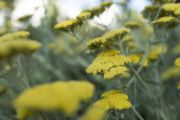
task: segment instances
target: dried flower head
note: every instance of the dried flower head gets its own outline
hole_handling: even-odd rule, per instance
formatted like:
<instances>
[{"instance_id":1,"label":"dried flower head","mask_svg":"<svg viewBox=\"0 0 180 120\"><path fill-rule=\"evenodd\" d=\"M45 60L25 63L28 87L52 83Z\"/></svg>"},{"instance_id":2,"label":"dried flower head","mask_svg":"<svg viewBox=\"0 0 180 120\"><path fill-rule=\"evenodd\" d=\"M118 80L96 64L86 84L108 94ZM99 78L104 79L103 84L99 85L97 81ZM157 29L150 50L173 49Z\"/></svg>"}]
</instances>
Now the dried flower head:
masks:
<instances>
[{"instance_id":1,"label":"dried flower head","mask_svg":"<svg viewBox=\"0 0 180 120\"><path fill-rule=\"evenodd\" d=\"M51 111L58 110L62 111L68 115L72 115L73 113L77 111L81 101L85 101L89 99L93 96L94 88L93 84L90 83L85 81L71 81L69 82L61 81L59 82L55 82L55 83L39 85L33 88L29 89L28 89L25 91L15 99L14 104L15 107L17 111L17 115L18 119L22 119L26 118L28 114L33 112L37 110L40 111Z\"/></svg>"}]
</instances>

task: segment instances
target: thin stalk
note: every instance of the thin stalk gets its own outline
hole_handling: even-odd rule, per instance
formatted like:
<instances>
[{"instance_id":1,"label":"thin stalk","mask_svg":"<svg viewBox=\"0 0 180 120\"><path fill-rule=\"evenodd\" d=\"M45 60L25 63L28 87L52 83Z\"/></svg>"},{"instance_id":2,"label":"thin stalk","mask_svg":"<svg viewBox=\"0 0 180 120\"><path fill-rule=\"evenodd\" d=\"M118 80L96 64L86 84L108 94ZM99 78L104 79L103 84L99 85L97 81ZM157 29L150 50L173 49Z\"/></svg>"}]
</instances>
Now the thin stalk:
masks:
<instances>
[{"instance_id":1,"label":"thin stalk","mask_svg":"<svg viewBox=\"0 0 180 120\"><path fill-rule=\"evenodd\" d=\"M132 109L135 114L139 119L140 120L144 120L144 119L134 107L132 107Z\"/></svg>"}]
</instances>

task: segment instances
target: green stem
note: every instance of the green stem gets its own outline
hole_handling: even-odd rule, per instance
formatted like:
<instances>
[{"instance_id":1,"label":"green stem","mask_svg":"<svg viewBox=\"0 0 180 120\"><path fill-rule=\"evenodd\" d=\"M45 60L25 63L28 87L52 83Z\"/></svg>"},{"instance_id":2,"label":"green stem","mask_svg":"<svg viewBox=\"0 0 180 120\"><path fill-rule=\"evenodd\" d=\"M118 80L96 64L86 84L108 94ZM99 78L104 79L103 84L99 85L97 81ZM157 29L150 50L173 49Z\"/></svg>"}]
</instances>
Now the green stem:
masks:
<instances>
[{"instance_id":1,"label":"green stem","mask_svg":"<svg viewBox=\"0 0 180 120\"><path fill-rule=\"evenodd\" d=\"M132 109L135 114L139 119L140 120L144 120L144 119L134 107Z\"/></svg>"}]
</instances>

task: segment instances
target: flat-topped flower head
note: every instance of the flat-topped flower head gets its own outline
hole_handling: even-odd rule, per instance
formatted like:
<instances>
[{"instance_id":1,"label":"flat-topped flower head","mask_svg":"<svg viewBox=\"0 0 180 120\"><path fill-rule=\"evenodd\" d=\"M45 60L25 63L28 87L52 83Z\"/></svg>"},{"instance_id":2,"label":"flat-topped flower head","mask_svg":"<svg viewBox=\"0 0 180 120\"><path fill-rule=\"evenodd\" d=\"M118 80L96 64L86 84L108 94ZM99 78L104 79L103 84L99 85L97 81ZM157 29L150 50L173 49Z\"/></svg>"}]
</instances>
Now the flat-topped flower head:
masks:
<instances>
[{"instance_id":1,"label":"flat-topped flower head","mask_svg":"<svg viewBox=\"0 0 180 120\"><path fill-rule=\"evenodd\" d=\"M128 68L124 66L126 65L125 64L129 63L130 62L129 58L123 55L120 55L120 52L117 50L108 50L110 51L106 51L99 54L97 56L93 61L91 65L90 64L86 70L86 72L91 74L96 75L98 73L104 74L104 78L107 79L111 79L116 76L118 75L122 76L128 72Z\"/></svg>"},{"instance_id":2,"label":"flat-topped flower head","mask_svg":"<svg viewBox=\"0 0 180 120\"><path fill-rule=\"evenodd\" d=\"M20 40L16 40L6 41L0 42L0 57L1 59L8 58L17 54L30 54L34 52L40 48L41 46L41 44L39 42L31 40L23 39L18 39Z\"/></svg>"},{"instance_id":3,"label":"flat-topped flower head","mask_svg":"<svg viewBox=\"0 0 180 120\"><path fill-rule=\"evenodd\" d=\"M25 31L20 31L16 32L10 33L4 35L0 37L0 42L11 40L15 40L21 38L26 38L31 34L29 32Z\"/></svg>"},{"instance_id":4,"label":"flat-topped flower head","mask_svg":"<svg viewBox=\"0 0 180 120\"><path fill-rule=\"evenodd\" d=\"M174 66L170 68L165 70L162 74L161 76L163 80L170 80L171 79L180 77L180 67L174 67Z\"/></svg>"},{"instance_id":5,"label":"flat-topped flower head","mask_svg":"<svg viewBox=\"0 0 180 120\"><path fill-rule=\"evenodd\" d=\"M103 2L102 1L101 6L107 8L105 7L109 7L114 3L110 2Z\"/></svg>"},{"instance_id":6,"label":"flat-topped flower head","mask_svg":"<svg viewBox=\"0 0 180 120\"><path fill-rule=\"evenodd\" d=\"M60 111L58 110L62 111L68 115L71 115L77 111L81 102L82 101L86 101L90 99L93 95L94 91L94 87L93 84L90 83L85 81L70 81L68 82L62 81L58 82L52 83L47 84L39 85L25 91L16 98L14 102L14 105L17 111L17 115L18 119L23 119L27 117L28 113L31 113L37 111L47 112L48 111L56 111L54 110Z\"/></svg>"},{"instance_id":7,"label":"flat-topped flower head","mask_svg":"<svg viewBox=\"0 0 180 120\"><path fill-rule=\"evenodd\" d=\"M63 22L61 22L55 25L54 28L60 30L65 31L73 29L75 29L73 28L81 24L81 23L82 22L77 19L69 19L71 20L67 20Z\"/></svg>"},{"instance_id":8,"label":"flat-topped flower head","mask_svg":"<svg viewBox=\"0 0 180 120\"><path fill-rule=\"evenodd\" d=\"M175 66L180 67L180 57L179 57L177 59L176 57L175 63L174 61Z\"/></svg>"},{"instance_id":9,"label":"flat-topped flower head","mask_svg":"<svg viewBox=\"0 0 180 120\"><path fill-rule=\"evenodd\" d=\"M142 26L141 25L140 22L136 21L130 21L125 23L125 27L132 29L138 28Z\"/></svg>"},{"instance_id":10,"label":"flat-topped flower head","mask_svg":"<svg viewBox=\"0 0 180 120\"><path fill-rule=\"evenodd\" d=\"M77 20L78 19L81 21L86 20L92 18L92 13L87 11L88 12L81 12L80 15L77 16Z\"/></svg>"},{"instance_id":11,"label":"flat-topped flower head","mask_svg":"<svg viewBox=\"0 0 180 120\"><path fill-rule=\"evenodd\" d=\"M107 48L114 44L116 44L117 41L122 39L124 36L130 32L130 30L126 28L119 28L121 29L116 29L106 33L102 36L100 37L98 37L94 39L88 41L87 45L90 50L96 50L100 48Z\"/></svg>"},{"instance_id":12,"label":"flat-topped flower head","mask_svg":"<svg viewBox=\"0 0 180 120\"><path fill-rule=\"evenodd\" d=\"M153 60L157 59L159 56L166 53L168 48L167 49L167 45L163 44L160 44L156 45L152 46L152 47L149 53L148 58L148 59Z\"/></svg>"},{"instance_id":13,"label":"flat-topped flower head","mask_svg":"<svg viewBox=\"0 0 180 120\"><path fill-rule=\"evenodd\" d=\"M128 95L117 90L110 90L102 94L101 98L102 96L102 98L96 102L95 102L94 106L101 108L102 110L106 110L107 111L111 109L120 110L124 110L132 108L132 104L131 103L128 99Z\"/></svg>"},{"instance_id":14,"label":"flat-topped flower head","mask_svg":"<svg viewBox=\"0 0 180 120\"><path fill-rule=\"evenodd\" d=\"M153 21L152 23L155 28L161 28L165 29L169 28L173 28L177 26L178 26L179 23L177 18L176 17L168 16L164 16L166 17L162 17L158 19Z\"/></svg>"}]
</instances>

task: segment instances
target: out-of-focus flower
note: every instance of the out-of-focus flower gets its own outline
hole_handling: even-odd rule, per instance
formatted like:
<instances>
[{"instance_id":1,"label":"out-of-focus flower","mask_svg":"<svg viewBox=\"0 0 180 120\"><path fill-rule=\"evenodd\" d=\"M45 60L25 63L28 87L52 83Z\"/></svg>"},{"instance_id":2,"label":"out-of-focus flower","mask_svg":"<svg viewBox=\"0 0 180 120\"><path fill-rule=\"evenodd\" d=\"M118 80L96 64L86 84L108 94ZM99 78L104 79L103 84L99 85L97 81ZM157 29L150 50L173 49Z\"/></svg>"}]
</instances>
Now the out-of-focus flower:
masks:
<instances>
[{"instance_id":1,"label":"out-of-focus flower","mask_svg":"<svg viewBox=\"0 0 180 120\"><path fill-rule=\"evenodd\" d=\"M162 79L165 80L169 80L180 76L180 67L172 67L166 70L162 73Z\"/></svg>"},{"instance_id":2,"label":"out-of-focus flower","mask_svg":"<svg viewBox=\"0 0 180 120\"><path fill-rule=\"evenodd\" d=\"M175 66L180 67L180 57L178 57L175 61L175 63L174 61Z\"/></svg>"},{"instance_id":3,"label":"out-of-focus flower","mask_svg":"<svg viewBox=\"0 0 180 120\"><path fill-rule=\"evenodd\" d=\"M17 115L18 119L23 119L27 117L28 115L37 110L38 111L51 111L58 110L62 111L68 115L71 115L77 111L81 101L86 101L90 99L93 95L94 91L94 87L93 84L90 83L85 81L69 81L71 82L59 81L61 82L57 82L49 84L39 85L33 88L29 89L28 89L25 91L15 99L14 104L15 107L17 111Z\"/></svg>"},{"instance_id":4,"label":"out-of-focus flower","mask_svg":"<svg viewBox=\"0 0 180 120\"><path fill-rule=\"evenodd\" d=\"M160 45L156 45L152 46L151 51L149 53L148 58L151 60L155 60L156 59L161 55L166 53L167 51L167 46L164 44L158 44Z\"/></svg>"},{"instance_id":5,"label":"out-of-focus flower","mask_svg":"<svg viewBox=\"0 0 180 120\"><path fill-rule=\"evenodd\" d=\"M62 22L59 23L54 26L54 28L59 30L66 31L72 29L73 29L77 26L81 24L81 22L77 19L72 19Z\"/></svg>"},{"instance_id":6,"label":"out-of-focus flower","mask_svg":"<svg viewBox=\"0 0 180 120\"><path fill-rule=\"evenodd\" d=\"M95 106L91 106L93 107L90 107L86 113L79 119L81 120L103 120L104 116L105 118L106 111Z\"/></svg>"},{"instance_id":7,"label":"out-of-focus flower","mask_svg":"<svg viewBox=\"0 0 180 120\"><path fill-rule=\"evenodd\" d=\"M176 17L168 16L164 16L166 17L162 17L158 19L153 21L152 23L154 27L159 28L163 28L164 29L177 27L179 23L177 18Z\"/></svg>"}]
</instances>

